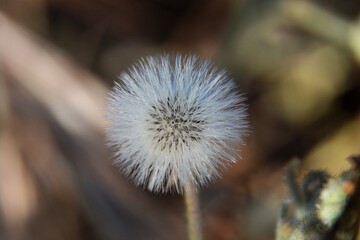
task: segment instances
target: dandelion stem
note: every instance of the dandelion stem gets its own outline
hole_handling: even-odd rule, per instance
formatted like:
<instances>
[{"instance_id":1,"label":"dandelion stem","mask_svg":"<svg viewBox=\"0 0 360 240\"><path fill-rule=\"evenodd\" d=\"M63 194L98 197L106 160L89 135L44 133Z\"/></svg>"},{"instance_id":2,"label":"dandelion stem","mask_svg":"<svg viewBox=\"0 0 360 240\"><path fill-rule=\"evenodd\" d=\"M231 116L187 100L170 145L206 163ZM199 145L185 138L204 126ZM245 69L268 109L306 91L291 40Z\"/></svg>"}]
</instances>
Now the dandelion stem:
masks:
<instances>
[{"instance_id":1,"label":"dandelion stem","mask_svg":"<svg viewBox=\"0 0 360 240\"><path fill-rule=\"evenodd\" d=\"M191 240L202 240L201 227L200 215L198 194L194 188L194 187L190 185L190 187L185 191L185 195L186 215L187 221L188 235L188 239Z\"/></svg>"}]
</instances>

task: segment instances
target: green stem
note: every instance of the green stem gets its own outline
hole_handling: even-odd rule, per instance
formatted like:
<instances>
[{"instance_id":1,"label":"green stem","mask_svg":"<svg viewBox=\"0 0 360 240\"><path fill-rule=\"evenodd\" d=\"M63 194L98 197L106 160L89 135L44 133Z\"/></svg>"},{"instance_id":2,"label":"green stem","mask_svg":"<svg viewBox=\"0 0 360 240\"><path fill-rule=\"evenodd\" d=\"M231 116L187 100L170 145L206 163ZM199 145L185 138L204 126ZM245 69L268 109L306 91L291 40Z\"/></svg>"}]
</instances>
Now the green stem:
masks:
<instances>
[{"instance_id":1,"label":"green stem","mask_svg":"<svg viewBox=\"0 0 360 240\"><path fill-rule=\"evenodd\" d=\"M188 237L189 240L202 240L201 227L200 215L199 204L198 194L194 188L194 187L190 185L190 186L185 193L186 216L187 219Z\"/></svg>"}]
</instances>

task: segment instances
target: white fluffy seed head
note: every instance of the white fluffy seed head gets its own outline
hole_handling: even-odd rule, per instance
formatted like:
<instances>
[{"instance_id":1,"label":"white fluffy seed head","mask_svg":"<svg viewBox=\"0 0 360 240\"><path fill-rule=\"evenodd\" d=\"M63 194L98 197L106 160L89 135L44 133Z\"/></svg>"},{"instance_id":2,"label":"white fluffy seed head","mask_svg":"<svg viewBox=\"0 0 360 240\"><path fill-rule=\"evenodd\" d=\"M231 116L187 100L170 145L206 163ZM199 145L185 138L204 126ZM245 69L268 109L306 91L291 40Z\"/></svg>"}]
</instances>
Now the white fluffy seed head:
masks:
<instances>
[{"instance_id":1,"label":"white fluffy seed head","mask_svg":"<svg viewBox=\"0 0 360 240\"><path fill-rule=\"evenodd\" d=\"M241 144L247 128L246 115L243 98L236 90L235 84L227 75L225 71L221 71L214 67L207 61L200 60L194 56L187 57L163 55L144 58L119 77L121 81L114 86L107 101L107 117L111 122L107 129L108 144L115 149L115 164L121 168L126 176L133 180L136 185L141 185L154 192L163 192L174 191L181 193L189 187L195 187L203 185L219 176L219 171L226 167L228 162L235 162L239 156L235 148Z\"/></svg>"}]
</instances>

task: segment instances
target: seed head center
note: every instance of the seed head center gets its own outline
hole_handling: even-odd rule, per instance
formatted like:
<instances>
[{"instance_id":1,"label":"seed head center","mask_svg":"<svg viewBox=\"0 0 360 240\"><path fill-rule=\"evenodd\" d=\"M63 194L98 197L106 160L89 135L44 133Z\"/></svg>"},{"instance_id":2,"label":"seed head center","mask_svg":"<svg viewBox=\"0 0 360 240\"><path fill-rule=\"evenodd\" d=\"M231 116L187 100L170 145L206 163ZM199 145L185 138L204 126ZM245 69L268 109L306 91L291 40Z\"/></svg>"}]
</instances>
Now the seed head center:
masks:
<instances>
[{"instance_id":1,"label":"seed head center","mask_svg":"<svg viewBox=\"0 0 360 240\"><path fill-rule=\"evenodd\" d=\"M148 130L153 133L153 139L156 148L158 147L162 150L168 149L168 151L177 150L185 146L190 148L190 143L194 142L201 141L202 137L202 133L206 124L205 120L201 115L201 108L198 106L189 106L185 104L181 104L176 101L171 101L168 97L166 101L159 101L157 105L152 105L149 114L149 119L146 121L150 123Z\"/></svg>"}]
</instances>

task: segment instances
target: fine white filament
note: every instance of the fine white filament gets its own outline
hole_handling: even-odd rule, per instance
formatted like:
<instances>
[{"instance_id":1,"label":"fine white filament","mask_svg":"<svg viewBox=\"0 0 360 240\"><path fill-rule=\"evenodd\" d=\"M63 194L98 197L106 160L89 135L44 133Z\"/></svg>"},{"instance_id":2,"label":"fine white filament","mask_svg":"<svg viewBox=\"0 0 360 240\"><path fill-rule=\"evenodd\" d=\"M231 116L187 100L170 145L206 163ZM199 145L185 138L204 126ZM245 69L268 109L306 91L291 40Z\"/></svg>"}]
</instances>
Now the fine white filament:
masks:
<instances>
[{"instance_id":1,"label":"fine white filament","mask_svg":"<svg viewBox=\"0 0 360 240\"><path fill-rule=\"evenodd\" d=\"M201 186L214 179L220 175L220 170L225 169L229 162L235 162L239 156L235 148L241 144L247 128L246 115L243 98L236 90L236 85L227 75L225 71L221 71L211 65L208 61L200 60L194 56L189 57L163 55L144 58L119 77L120 81L113 87L107 102L107 117L111 122L107 129L108 144L115 150L115 164L121 168L126 176L133 180L136 185L142 185L151 191L160 192L175 191L181 193L189 187Z\"/></svg>"}]
</instances>

